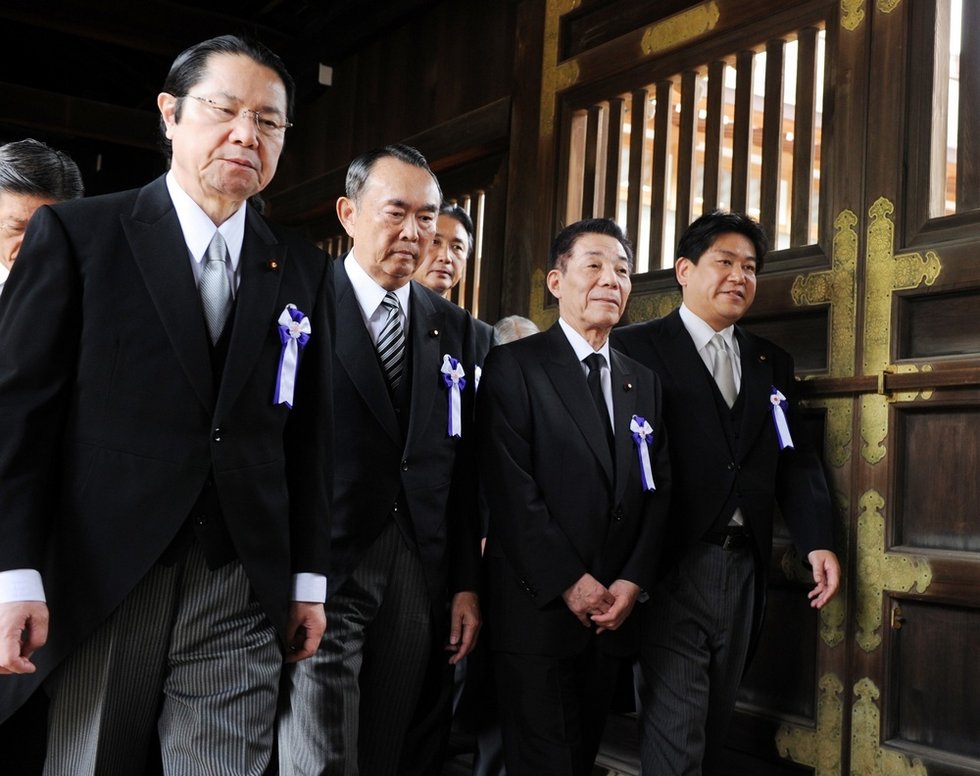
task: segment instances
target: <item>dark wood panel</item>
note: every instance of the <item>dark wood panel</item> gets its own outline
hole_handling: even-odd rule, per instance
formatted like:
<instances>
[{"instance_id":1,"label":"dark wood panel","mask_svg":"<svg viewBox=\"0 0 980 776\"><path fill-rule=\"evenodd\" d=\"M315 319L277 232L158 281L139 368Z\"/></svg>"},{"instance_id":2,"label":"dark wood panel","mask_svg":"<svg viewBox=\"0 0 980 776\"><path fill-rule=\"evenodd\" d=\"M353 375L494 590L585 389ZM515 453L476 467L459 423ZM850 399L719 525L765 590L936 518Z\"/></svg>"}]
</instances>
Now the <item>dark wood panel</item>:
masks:
<instances>
[{"instance_id":1,"label":"dark wood panel","mask_svg":"<svg viewBox=\"0 0 980 776\"><path fill-rule=\"evenodd\" d=\"M918 410L897 408L895 412L896 428L896 450L899 457L896 480L898 510L895 531L895 543L909 547L980 552L980 525L977 520L977 505L980 501L980 479L977 474L980 463L980 407L951 408L941 407Z\"/></svg>"},{"instance_id":2,"label":"dark wood panel","mask_svg":"<svg viewBox=\"0 0 980 776\"><path fill-rule=\"evenodd\" d=\"M925 359L943 356L973 355L980 354L980 318L977 314L977 308L980 303L980 289L952 294L936 294L924 296L901 296L898 305L900 338L898 344L898 358L903 359Z\"/></svg>"},{"instance_id":3,"label":"dark wood panel","mask_svg":"<svg viewBox=\"0 0 980 776\"><path fill-rule=\"evenodd\" d=\"M630 108L630 122L631 128L629 157L627 219L626 230L634 246L638 245L641 208L641 190L643 170L643 152L649 95L646 89L637 89L632 92Z\"/></svg>"},{"instance_id":4,"label":"dark wood panel","mask_svg":"<svg viewBox=\"0 0 980 776\"><path fill-rule=\"evenodd\" d=\"M604 180L603 207L602 215L615 220L617 216L617 205L619 197L619 180L622 145L622 132L625 115L625 100L621 97L615 97L608 100L608 119L606 137L606 160Z\"/></svg>"},{"instance_id":5,"label":"dark wood panel","mask_svg":"<svg viewBox=\"0 0 980 776\"><path fill-rule=\"evenodd\" d=\"M680 115L678 130L678 161L676 181L675 234L679 236L691 221L692 185L692 170L694 158L695 133L698 124L696 98L697 73L693 71L685 71L681 77Z\"/></svg>"},{"instance_id":6,"label":"dark wood panel","mask_svg":"<svg viewBox=\"0 0 980 776\"><path fill-rule=\"evenodd\" d=\"M779 211L779 189L783 134L783 67L785 42L781 39L774 39L767 42L766 49L765 78L765 94L762 139L762 151L760 207L760 223L768 236L775 244L776 228Z\"/></svg>"},{"instance_id":7,"label":"dark wood panel","mask_svg":"<svg viewBox=\"0 0 980 776\"><path fill-rule=\"evenodd\" d=\"M742 681L738 696L740 703L767 709L767 711L810 719L815 717L814 699L816 691L816 680L815 676L818 614L808 606L805 587L787 584L780 586L769 585L765 623L756 653Z\"/></svg>"},{"instance_id":8,"label":"dark wood panel","mask_svg":"<svg viewBox=\"0 0 980 776\"><path fill-rule=\"evenodd\" d=\"M636 0L620 0L604 1L585 3L582 8L567 14L561 18L561 59L566 59L641 28L646 25L676 13L691 5L691 0L659 0L655 3L636 2Z\"/></svg>"},{"instance_id":9,"label":"dark wood panel","mask_svg":"<svg viewBox=\"0 0 980 776\"><path fill-rule=\"evenodd\" d=\"M751 124L752 116L752 76L754 53L750 51L741 51L736 58L736 89L733 124L732 188L730 196L731 210L744 212L746 208L748 189L748 180L750 161Z\"/></svg>"},{"instance_id":10,"label":"dark wood panel","mask_svg":"<svg viewBox=\"0 0 980 776\"><path fill-rule=\"evenodd\" d=\"M893 697L891 701L891 720L886 722L889 738L920 745L967 757L980 758L980 737L977 730L980 717L980 673L977 669L977 646L980 642L980 613L977 609L948 606L907 600L897 601L905 621L893 637Z\"/></svg>"},{"instance_id":11,"label":"dark wood panel","mask_svg":"<svg viewBox=\"0 0 980 776\"><path fill-rule=\"evenodd\" d=\"M792 183L791 245L804 245L809 242L810 210L810 196L813 168L813 158L812 154L814 135L816 80L816 45L817 29L809 26L798 33L796 101L795 105Z\"/></svg>"},{"instance_id":12,"label":"dark wood panel","mask_svg":"<svg viewBox=\"0 0 980 776\"><path fill-rule=\"evenodd\" d=\"M593 217L596 186L596 178L601 110L599 106L590 106L588 113L583 166L583 184L581 208L581 217L584 219Z\"/></svg>"},{"instance_id":13,"label":"dark wood panel","mask_svg":"<svg viewBox=\"0 0 980 776\"><path fill-rule=\"evenodd\" d=\"M828 348L829 308L809 309L805 312L766 317L752 318L744 323L746 328L756 334L771 340L792 354L794 358L797 371L825 371L828 366Z\"/></svg>"},{"instance_id":14,"label":"dark wood panel","mask_svg":"<svg viewBox=\"0 0 980 776\"><path fill-rule=\"evenodd\" d=\"M703 197L703 212L707 213L717 209L721 150L723 134L723 104L725 61L714 60L708 65L707 114L705 121L705 135Z\"/></svg>"},{"instance_id":15,"label":"dark wood panel","mask_svg":"<svg viewBox=\"0 0 980 776\"><path fill-rule=\"evenodd\" d=\"M656 84L656 111L654 117L654 134L652 166L651 218L649 236L650 268L659 268L663 249L664 213L666 198L668 132L671 124L670 97L673 86L672 80L664 80Z\"/></svg>"},{"instance_id":16,"label":"dark wood panel","mask_svg":"<svg viewBox=\"0 0 980 776\"><path fill-rule=\"evenodd\" d=\"M959 108L956 159L956 211L965 211L980 208L980 4L968 1L962 4L963 14L961 27L962 33L959 66Z\"/></svg>"}]
</instances>

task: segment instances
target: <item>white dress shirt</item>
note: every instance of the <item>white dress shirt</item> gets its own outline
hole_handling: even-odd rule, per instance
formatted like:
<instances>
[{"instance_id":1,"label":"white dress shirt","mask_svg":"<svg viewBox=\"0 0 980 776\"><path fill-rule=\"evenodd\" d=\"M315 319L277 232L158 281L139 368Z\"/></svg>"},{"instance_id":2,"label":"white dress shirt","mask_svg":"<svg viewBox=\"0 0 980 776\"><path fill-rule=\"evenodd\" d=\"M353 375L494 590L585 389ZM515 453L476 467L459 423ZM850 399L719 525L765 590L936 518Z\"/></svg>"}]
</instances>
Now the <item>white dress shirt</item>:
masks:
<instances>
[{"instance_id":1,"label":"white dress shirt","mask_svg":"<svg viewBox=\"0 0 980 776\"><path fill-rule=\"evenodd\" d=\"M734 324L718 332L694 313L682 303L679 313L685 327L692 339L699 354L711 374L713 370L713 356L712 347L708 345L716 333L721 335L732 354L732 363L736 393L740 392L741 384L741 371L740 352L737 340L734 336Z\"/></svg>"},{"instance_id":2,"label":"white dress shirt","mask_svg":"<svg viewBox=\"0 0 980 776\"><path fill-rule=\"evenodd\" d=\"M344 267L352 286L362 317L370 335L373 344L377 345L378 339L383 329L389 311L381 304L388 292L364 270L355 258L355 249L351 249L344 261ZM401 310L402 329L407 338L411 290L409 282L393 291L398 299Z\"/></svg>"}]
</instances>

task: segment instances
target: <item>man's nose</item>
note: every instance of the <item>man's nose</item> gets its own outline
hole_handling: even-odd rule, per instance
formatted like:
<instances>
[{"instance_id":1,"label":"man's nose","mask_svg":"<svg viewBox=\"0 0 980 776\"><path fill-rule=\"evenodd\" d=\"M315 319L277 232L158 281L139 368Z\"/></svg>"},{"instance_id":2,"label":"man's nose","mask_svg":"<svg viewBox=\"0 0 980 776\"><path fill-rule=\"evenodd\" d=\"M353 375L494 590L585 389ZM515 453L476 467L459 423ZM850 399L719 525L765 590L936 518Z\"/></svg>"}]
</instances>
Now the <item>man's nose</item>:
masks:
<instances>
[{"instance_id":1,"label":"man's nose","mask_svg":"<svg viewBox=\"0 0 980 776\"><path fill-rule=\"evenodd\" d=\"M253 146L257 143L258 133L257 119L255 114L243 109L235 118L232 122L232 138L234 142L238 142L245 146L249 147Z\"/></svg>"}]
</instances>

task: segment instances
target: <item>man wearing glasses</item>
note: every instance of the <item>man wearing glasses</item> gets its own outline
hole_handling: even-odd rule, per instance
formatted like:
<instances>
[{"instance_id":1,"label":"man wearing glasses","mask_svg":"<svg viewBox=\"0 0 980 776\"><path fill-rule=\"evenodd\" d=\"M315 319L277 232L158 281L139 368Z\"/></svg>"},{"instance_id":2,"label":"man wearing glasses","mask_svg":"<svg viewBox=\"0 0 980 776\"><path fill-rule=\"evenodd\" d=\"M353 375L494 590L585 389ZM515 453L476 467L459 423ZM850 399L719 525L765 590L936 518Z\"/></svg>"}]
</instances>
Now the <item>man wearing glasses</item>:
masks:
<instances>
[{"instance_id":1,"label":"man wearing glasses","mask_svg":"<svg viewBox=\"0 0 980 776\"><path fill-rule=\"evenodd\" d=\"M19 251L28 222L36 210L43 205L82 197L84 193L82 178L77 166L68 155L34 139L25 139L0 146L0 295Z\"/></svg>"},{"instance_id":2,"label":"man wearing glasses","mask_svg":"<svg viewBox=\"0 0 980 776\"><path fill-rule=\"evenodd\" d=\"M267 186L275 172L292 108L293 83L278 57L259 45L226 35L194 46L176 58L158 101L163 133L172 158L169 173L139 190L41 208L33 218L0 310L0 672L0 713L1 722L42 682L52 697L46 774L105 774L167 773L262 774L269 762L281 663L305 659L314 652L325 629L331 391L330 275L322 253L271 225L246 201Z\"/></svg>"}]
</instances>

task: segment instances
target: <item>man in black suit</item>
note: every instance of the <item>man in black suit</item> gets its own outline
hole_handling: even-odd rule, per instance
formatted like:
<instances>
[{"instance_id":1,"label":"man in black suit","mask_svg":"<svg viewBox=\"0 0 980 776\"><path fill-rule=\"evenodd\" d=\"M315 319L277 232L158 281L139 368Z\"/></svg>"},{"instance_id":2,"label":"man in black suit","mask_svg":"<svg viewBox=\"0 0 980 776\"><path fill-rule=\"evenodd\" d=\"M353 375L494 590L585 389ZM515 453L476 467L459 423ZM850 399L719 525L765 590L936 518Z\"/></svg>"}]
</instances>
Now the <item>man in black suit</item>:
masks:
<instances>
[{"instance_id":1,"label":"man in black suit","mask_svg":"<svg viewBox=\"0 0 980 776\"><path fill-rule=\"evenodd\" d=\"M619 329L611 336L616 346L656 371L664 388L664 420L669 432L674 488L663 572L642 615L641 651L643 718L641 757L644 774L713 773L717 767L752 637L760 624L772 538L773 507L777 500L802 556L811 564L816 585L809 595L812 607L823 607L838 589L840 569L832 548L832 506L818 457L805 448L796 422L793 362L788 353L735 325L753 302L767 242L758 224L740 214L715 212L695 220L681 237L674 269L684 297L681 308L664 318Z\"/></svg>"},{"instance_id":2,"label":"man in black suit","mask_svg":"<svg viewBox=\"0 0 980 776\"><path fill-rule=\"evenodd\" d=\"M33 218L0 308L0 584L0 672L18 675L0 678L0 708L4 717L45 679L52 699L46 773L135 775L163 764L164 772L262 774L271 755L278 681L283 659L300 660L315 652L325 626L331 402L331 282L323 253L275 228L246 202L273 178L291 115L293 85L279 58L261 46L227 35L191 47L176 58L158 100L162 130L171 151L170 172L142 189L41 208ZM161 754L147 751L158 735Z\"/></svg>"},{"instance_id":3,"label":"man in black suit","mask_svg":"<svg viewBox=\"0 0 980 776\"><path fill-rule=\"evenodd\" d=\"M641 593L653 583L670 484L666 437L660 421L661 390L653 373L609 347L608 333L621 317L631 288L632 250L618 225L606 219L589 219L568 226L553 242L547 284L559 307L560 321L547 331L491 350L486 362L477 409L481 467L490 514L486 553L489 576L488 624L500 698L506 766L509 776L584 776L591 773L621 663L636 647L635 623L630 614Z\"/></svg>"},{"instance_id":4,"label":"man in black suit","mask_svg":"<svg viewBox=\"0 0 980 776\"><path fill-rule=\"evenodd\" d=\"M336 458L328 611L331 627L317 656L293 669L280 724L280 767L283 774L357 774L383 776L414 767L415 763L401 763L406 732L422 694L437 693L449 676L448 669L472 649L480 623L477 593L479 552L471 419L474 388L470 365L475 364L473 320L464 310L410 279L433 236L442 193L422 154L400 144L369 152L352 161L347 176L347 195L338 201L338 217L353 240L353 251L335 263L337 327L334 391L336 402Z\"/></svg>"}]
</instances>

